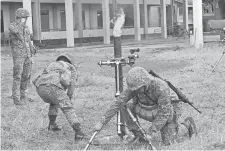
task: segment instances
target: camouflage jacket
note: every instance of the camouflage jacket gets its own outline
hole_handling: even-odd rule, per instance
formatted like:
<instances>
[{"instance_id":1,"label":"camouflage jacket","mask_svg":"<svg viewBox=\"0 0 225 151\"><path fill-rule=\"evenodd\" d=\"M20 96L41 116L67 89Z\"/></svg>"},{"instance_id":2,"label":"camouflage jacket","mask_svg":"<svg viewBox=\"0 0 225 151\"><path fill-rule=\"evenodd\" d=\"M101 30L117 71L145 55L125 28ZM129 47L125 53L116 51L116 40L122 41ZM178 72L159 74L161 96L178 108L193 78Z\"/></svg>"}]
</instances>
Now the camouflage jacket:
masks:
<instances>
[{"instance_id":1,"label":"camouflage jacket","mask_svg":"<svg viewBox=\"0 0 225 151\"><path fill-rule=\"evenodd\" d=\"M39 71L36 75L33 80L33 84L37 87L38 87L41 85L54 85L62 89L67 90L68 90L67 93L70 98L73 96L73 93L75 89L77 78L77 72L74 66L66 62L62 61L57 61L49 64L43 71ZM67 76L70 77L69 82L70 80L70 84L68 87L64 87L61 81L61 78L62 74L69 74L65 76Z\"/></svg>"},{"instance_id":2,"label":"camouflage jacket","mask_svg":"<svg viewBox=\"0 0 225 151\"><path fill-rule=\"evenodd\" d=\"M129 89L127 89L117 98L106 112L102 118L101 121L102 124L106 124L125 104L130 100L138 96L138 101L140 101L139 103L143 104L147 106L157 106L157 112L152 125L151 130L156 131L160 130L165 125L169 118L171 118L171 113L173 109L170 98L170 89L166 82L161 80L162 79L154 78L150 82L145 85L147 90L143 93L138 93Z\"/></svg>"},{"instance_id":3,"label":"camouflage jacket","mask_svg":"<svg viewBox=\"0 0 225 151\"><path fill-rule=\"evenodd\" d=\"M24 25L23 24L16 21L9 25L9 30L10 38L11 42L12 52L13 57L24 57L28 56L29 57L33 55L34 53L34 48L31 42L31 35L28 26Z\"/></svg>"}]
</instances>

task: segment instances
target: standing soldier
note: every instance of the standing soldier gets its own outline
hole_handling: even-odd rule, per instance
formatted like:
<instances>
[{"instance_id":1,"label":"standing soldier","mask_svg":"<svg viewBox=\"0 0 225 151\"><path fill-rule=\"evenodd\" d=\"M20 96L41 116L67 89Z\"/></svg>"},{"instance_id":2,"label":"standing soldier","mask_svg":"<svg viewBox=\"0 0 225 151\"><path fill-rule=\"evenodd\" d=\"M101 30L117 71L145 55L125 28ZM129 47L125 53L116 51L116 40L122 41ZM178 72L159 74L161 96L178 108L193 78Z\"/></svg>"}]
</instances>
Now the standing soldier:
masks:
<instances>
[{"instance_id":1,"label":"standing soldier","mask_svg":"<svg viewBox=\"0 0 225 151\"><path fill-rule=\"evenodd\" d=\"M161 134L164 145L171 145L177 137L178 138L183 140L187 134L191 138L195 134L197 134L196 126L194 121L192 117L188 117L180 124L178 123L178 119L181 113L179 113L179 105L171 103L170 89L166 82L151 75L142 67L133 67L128 73L126 80L128 88L121 94L105 113L100 122L96 124L95 129L96 131L100 131L105 124L120 110L125 119L127 125L130 131L133 132L134 136L131 140L137 140L141 141L144 140L139 133L138 128L133 122L123 107L129 100L133 99L133 103L126 106L132 111L132 112L135 117L137 116L150 122L152 122L152 126L149 128L150 138L159 130Z\"/></svg>"},{"instance_id":2,"label":"standing soldier","mask_svg":"<svg viewBox=\"0 0 225 151\"><path fill-rule=\"evenodd\" d=\"M9 28L11 43L13 62L13 78L12 97L15 105L25 105L27 101L33 101L27 95L29 80L29 79L31 72L32 55L36 54L35 53L35 50L31 42L30 32L27 25L26 24L27 18L29 17L29 13L26 9L20 8L18 8L15 13L16 19L16 21L10 24Z\"/></svg>"},{"instance_id":3,"label":"standing soldier","mask_svg":"<svg viewBox=\"0 0 225 151\"><path fill-rule=\"evenodd\" d=\"M68 53L64 53L57 57L56 61L49 64L44 70L37 74L35 78L33 79L33 83L35 86L38 94L43 100L45 102L50 104L48 116L49 116L49 125L48 129L54 131L60 131L61 129L56 123L56 116L57 118L59 108L60 108L66 117L69 123L75 132L75 140L83 139L85 136L80 127L80 123L76 115L71 99L72 99L76 84L77 80L77 72L75 66L75 61L72 55Z\"/></svg>"}]
</instances>

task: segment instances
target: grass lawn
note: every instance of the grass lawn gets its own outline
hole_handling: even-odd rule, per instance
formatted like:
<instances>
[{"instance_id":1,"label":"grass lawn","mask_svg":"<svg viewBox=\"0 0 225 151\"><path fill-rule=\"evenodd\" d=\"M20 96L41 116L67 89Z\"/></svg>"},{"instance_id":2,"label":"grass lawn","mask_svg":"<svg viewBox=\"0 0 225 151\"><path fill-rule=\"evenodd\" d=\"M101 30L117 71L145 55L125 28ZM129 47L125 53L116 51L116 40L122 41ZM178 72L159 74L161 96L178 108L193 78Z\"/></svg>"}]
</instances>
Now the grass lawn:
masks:
<instances>
[{"instance_id":1,"label":"grass lawn","mask_svg":"<svg viewBox=\"0 0 225 151\"><path fill-rule=\"evenodd\" d=\"M203 113L199 114L187 104L183 104L183 114L181 120L188 116L193 116L198 127L198 136L190 140L170 146L162 146L160 135L154 139L153 143L156 143L157 149L174 150L198 150L225 149L225 76L225 56L218 65L214 74L210 75L212 69L224 50L225 46L210 43L205 45L205 48L197 50L189 47L182 47L183 43L175 47L158 46L158 48L154 46L146 46L140 47L140 58L136 60L135 66L141 66L149 70L153 70L179 88L184 92L191 101L193 101L195 106L200 109ZM12 59L9 49L3 49L1 57L1 150L79 150L84 149L87 141L74 142L74 133L61 111L56 122L64 128L61 132L54 133L47 130L48 122L48 104L44 103L37 94L33 85L30 86L29 95L36 101L25 106L19 107L14 105L11 98L12 76ZM105 66L100 68L96 63L101 60L107 60L113 56L113 48L100 48L96 49L92 48L87 49L81 48L65 50L72 52L79 65L79 77L77 90L75 90L73 103L77 114L81 121L83 130L90 136L93 134L93 128L113 100L115 91L114 72L114 68ZM102 145L97 146L91 145L89 149L96 150L141 150L148 149L148 146L138 145L124 145L116 134L116 115L104 128L97 136L99 139L106 136L115 136L109 140L105 139L101 141ZM35 63L33 66L33 75L40 69L43 69L46 65L55 60L56 56L61 53L64 49L40 50L35 58ZM151 123L141 120L142 127L147 131ZM125 58L129 51L128 47L122 51ZM124 77L131 67L127 66L124 69Z\"/></svg>"}]
</instances>

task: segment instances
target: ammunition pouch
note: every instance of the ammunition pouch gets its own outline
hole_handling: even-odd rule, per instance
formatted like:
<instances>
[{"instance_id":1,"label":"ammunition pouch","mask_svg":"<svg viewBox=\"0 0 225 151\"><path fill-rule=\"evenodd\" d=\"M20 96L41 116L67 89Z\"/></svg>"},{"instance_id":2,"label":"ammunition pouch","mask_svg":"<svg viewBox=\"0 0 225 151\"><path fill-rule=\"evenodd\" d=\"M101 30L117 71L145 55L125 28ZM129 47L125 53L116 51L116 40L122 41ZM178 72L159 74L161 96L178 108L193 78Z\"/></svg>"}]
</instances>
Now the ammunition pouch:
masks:
<instances>
[{"instance_id":1,"label":"ammunition pouch","mask_svg":"<svg viewBox=\"0 0 225 151\"><path fill-rule=\"evenodd\" d=\"M158 108L158 106L157 105L151 106L146 106L138 102L135 107L135 112L139 117L143 119L151 122L152 120L153 122L154 116L155 118Z\"/></svg>"}]
</instances>

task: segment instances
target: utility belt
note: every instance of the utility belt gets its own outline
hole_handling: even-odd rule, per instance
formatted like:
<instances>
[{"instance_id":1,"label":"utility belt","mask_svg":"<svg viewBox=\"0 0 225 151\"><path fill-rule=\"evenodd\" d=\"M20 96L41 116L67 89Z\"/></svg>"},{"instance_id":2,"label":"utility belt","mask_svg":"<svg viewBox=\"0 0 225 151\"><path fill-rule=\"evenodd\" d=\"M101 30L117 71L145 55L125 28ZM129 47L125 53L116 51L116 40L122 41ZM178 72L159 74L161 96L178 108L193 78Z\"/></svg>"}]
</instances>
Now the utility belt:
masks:
<instances>
[{"instance_id":1,"label":"utility belt","mask_svg":"<svg viewBox=\"0 0 225 151\"><path fill-rule=\"evenodd\" d=\"M147 105L142 103L139 101L138 100L135 106L135 113L140 117L143 119L147 120L148 121L153 121L158 111L158 104L151 105ZM176 112L180 111L180 109L177 104L177 102L173 102L171 98L171 103L173 107L173 109L171 109L171 119L169 120L172 120L173 116L174 113L176 114L178 113L175 113ZM172 113L172 110L175 111L175 112Z\"/></svg>"},{"instance_id":2,"label":"utility belt","mask_svg":"<svg viewBox=\"0 0 225 151\"><path fill-rule=\"evenodd\" d=\"M149 106L142 104L139 102L135 105L135 112L139 117L148 121L153 121L154 117L155 117L158 110L158 105Z\"/></svg>"},{"instance_id":3,"label":"utility belt","mask_svg":"<svg viewBox=\"0 0 225 151\"><path fill-rule=\"evenodd\" d=\"M153 110L158 108L158 105L157 104L151 105L146 105L142 103L139 101L137 101L137 103L142 109L149 110Z\"/></svg>"}]
</instances>

